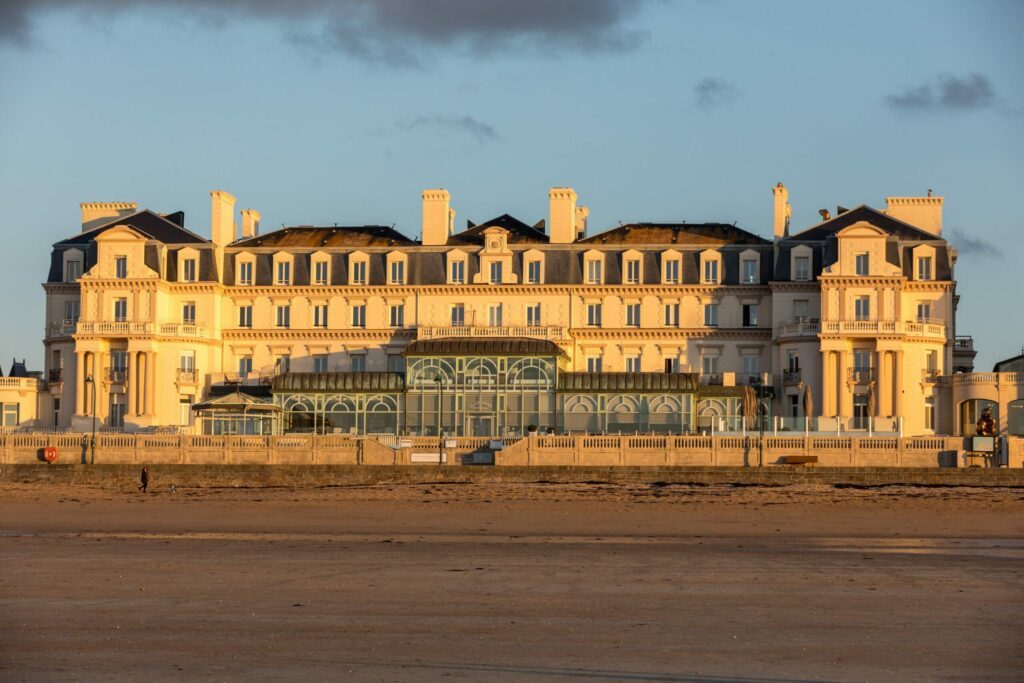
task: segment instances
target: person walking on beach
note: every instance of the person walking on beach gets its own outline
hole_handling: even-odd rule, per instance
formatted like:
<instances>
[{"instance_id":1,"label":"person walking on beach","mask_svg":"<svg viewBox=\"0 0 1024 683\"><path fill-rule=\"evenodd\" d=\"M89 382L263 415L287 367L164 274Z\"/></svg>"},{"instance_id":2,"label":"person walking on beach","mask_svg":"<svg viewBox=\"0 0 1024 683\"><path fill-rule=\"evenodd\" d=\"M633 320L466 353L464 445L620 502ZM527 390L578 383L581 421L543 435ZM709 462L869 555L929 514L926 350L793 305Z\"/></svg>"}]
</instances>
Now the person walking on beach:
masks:
<instances>
[{"instance_id":1,"label":"person walking on beach","mask_svg":"<svg viewBox=\"0 0 1024 683\"><path fill-rule=\"evenodd\" d=\"M142 469L140 477L140 484L138 488L144 493L146 493L149 481L148 468L146 465Z\"/></svg>"}]
</instances>

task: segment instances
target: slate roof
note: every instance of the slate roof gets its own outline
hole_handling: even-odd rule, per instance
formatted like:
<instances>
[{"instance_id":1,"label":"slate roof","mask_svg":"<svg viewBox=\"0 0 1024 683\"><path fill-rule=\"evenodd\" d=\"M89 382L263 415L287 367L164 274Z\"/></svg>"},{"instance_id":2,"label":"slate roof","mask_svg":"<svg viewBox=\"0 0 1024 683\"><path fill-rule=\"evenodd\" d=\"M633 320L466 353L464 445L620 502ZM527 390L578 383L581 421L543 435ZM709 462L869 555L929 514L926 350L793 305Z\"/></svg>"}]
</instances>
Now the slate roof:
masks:
<instances>
[{"instance_id":1,"label":"slate roof","mask_svg":"<svg viewBox=\"0 0 1024 683\"><path fill-rule=\"evenodd\" d=\"M770 241L748 231L730 224L716 223L645 223L623 225L593 236L580 240L576 244L642 244L721 245L726 244L749 245L770 245Z\"/></svg>"},{"instance_id":2,"label":"slate roof","mask_svg":"<svg viewBox=\"0 0 1024 683\"><path fill-rule=\"evenodd\" d=\"M482 245L484 240L484 230L491 227L499 227L509 231L508 244L537 243L543 244L549 242L549 237L538 229L528 225L507 214L502 215L480 224L473 226L462 232L450 236L447 243L451 245Z\"/></svg>"},{"instance_id":3,"label":"slate roof","mask_svg":"<svg viewBox=\"0 0 1024 683\"><path fill-rule=\"evenodd\" d=\"M271 392L335 393L357 393L402 392L405 388L404 374L389 372L328 372L324 373L289 373L273 377Z\"/></svg>"},{"instance_id":4,"label":"slate roof","mask_svg":"<svg viewBox=\"0 0 1024 683\"><path fill-rule=\"evenodd\" d=\"M941 238L865 205L861 205L818 224L790 236L785 240L806 241L821 241L855 223L865 221L903 240L940 240Z\"/></svg>"},{"instance_id":5,"label":"slate roof","mask_svg":"<svg viewBox=\"0 0 1024 683\"><path fill-rule=\"evenodd\" d=\"M266 400L236 390L230 393L221 395L193 405L191 409L195 411L212 409L260 412L280 412L280 407Z\"/></svg>"},{"instance_id":6,"label":"slate roof","mask_svg":"<svg viewBox=\"0 0 1024 683\"><path fill-rule=\"evenodd\" d=\"M79 245L91 243L102 233L118 225L127 225L151 239L167 244L202 244L210 241L182 227L184 222L184 212L177 212L164 216L146 209L133 214L119 218L114 218L108 223L59 242L54 246L69 245Z\"/></svg>"},{"instance_id":7,"label":"slate roof","mask_svg":"<svg viewBox=\"0 0 1024 683\"><path fill-rule=\"evenodd\" d=\"M529 356L560 357L564 355L558 345L551 341L531 338L509 337L482 338L478 337L453 337L433 340L418 340L411 343L403 353L406 357L419 356Z\"/></svg>"},{"instance_id":8,"label":"slate roof","mask_svg":"<svg viewBox=\"0 0 1024 683\"><path fill-rule=\"evenodd\" d=\"M646 372L637 373L621 372L603 372L599 373L579 372L559 373L558 382L559 392L585 393L695 393L697 389L697 375L686 373L668 373Z\"/></svg>"},{"instance_id":9,"label":"slate roof","mask_svg":"<svg viewBox=\"0 0 1024 683\"><path fill-rule=\"evenodd\" d=\"M345 226L317 227L309 226L287 227L255 237L235 241L231 246L239 248L258 247L295 247L306 248L339 247L409 246L417 244L390 226L368 225L370 226Z\"/></svg>"}]
</instances>

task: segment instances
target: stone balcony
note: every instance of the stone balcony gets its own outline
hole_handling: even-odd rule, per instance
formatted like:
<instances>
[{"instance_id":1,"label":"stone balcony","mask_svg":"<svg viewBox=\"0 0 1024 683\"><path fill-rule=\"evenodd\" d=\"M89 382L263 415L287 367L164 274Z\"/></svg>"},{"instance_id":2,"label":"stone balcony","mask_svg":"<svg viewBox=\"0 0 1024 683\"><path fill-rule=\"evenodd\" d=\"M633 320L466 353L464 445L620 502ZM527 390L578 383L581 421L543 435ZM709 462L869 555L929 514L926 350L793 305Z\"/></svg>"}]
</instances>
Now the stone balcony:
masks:
<instances>
[{"instance_id":1,"label":"stone balcony","mask_svg":"<svg viewBox=\"0 0 1024 683\"><path fill-rule=\"evenodd\" d=\"M779 337L815 337L821 332L820 322L816 319L809 319L792 320L782 323L779 327L778 333Z\"/></svg>"},{"instance_id":2,"label":"stone balcony","mask_svg":"<svg viewBox=\"0 0 1024 683\"><path fill-rule=\"evenodd\" d=\"M152 336L156 334L167 337L180 337L203 338L209 337L207 328L193 324L139 322L117 321L78 321L75 332L82 335L115 336Z\"/></svg>"},{"instance_id":3,"label":"stone balcony","mask_svg":"<svg viewBox=\"0 0 1024 683\"><path fill-rule=\"evenodd\" d=\"M941 339L946 339L946 327L944 323L932 321L909 322L869 320L850 320L848 321L826 321L821 324L821 333L831 335L859 336L898 335L908 335Z\"/></svg>"},{"instance_id":4,"label":"stone balcony","mask_svg":"<svg viewBox=\"0 0 1024 683\"><path fill-rule=\"evenodd\" d=\"M421 326L416 329L418 339L437 339L455 337L520 337L544 339L554 341L565 339L565 328L561 326L514 326L504 327L470 326L426 327Z\"/></svg>"},{"instance_id":5,"label":"stone balcony","mask_svg":"<svg viewBox=\"0 0 1024 683\"><path fill-rule=\"evenodd\" d=\"M46 338L67 337L72 335L76 332L77 324L77 320L64 320L58 323L50 323L46 328Z\"/></svg>"}]
</instances>

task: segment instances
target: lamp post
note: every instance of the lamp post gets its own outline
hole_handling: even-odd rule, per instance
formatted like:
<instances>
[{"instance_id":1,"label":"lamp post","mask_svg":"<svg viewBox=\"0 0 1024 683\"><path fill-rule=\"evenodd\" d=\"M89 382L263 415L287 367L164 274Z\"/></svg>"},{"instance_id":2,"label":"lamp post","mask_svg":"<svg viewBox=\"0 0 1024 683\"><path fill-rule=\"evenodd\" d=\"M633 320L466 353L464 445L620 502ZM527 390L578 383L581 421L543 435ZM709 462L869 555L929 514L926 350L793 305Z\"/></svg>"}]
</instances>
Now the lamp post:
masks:
<instances>
[{"instance_id":1,"label":"lamp post","mask_svg":"<svg viewBox=\"0 0 1024 683\"><path fill-rule=\"evenodd\" d=\"M90 445L90 456L91 464L95 464L96 421L96 382L92 374L86 376L84 382L91 386L91 401L92 423L92 431Z\"/></svg>"},{"instance_id":2,"label":"lamp post","mask_svg":"<svg viewBox=\"0 0 1024 683\"><path fill-rule=\"evenodd\" d=\"M752 382L756 393L757 401L757 405L755 413L757 417L759 437L758 462L759 467L763 467L763 449L764 427L764 417L762 414L762 394L763 384L761 378L759 377Z\"/></svg>"},{"instance_id":3,"label":"lamp post","mask_svg":"<svg viewBox=\"0 0 1024 683\"><path fill-rule=\"evenodd\" d=\"M437 399L438 410L437 415L437 426L439 442L439 466L443 464L444 452L443 417L443 384L441 374L437 373L434 378L438 390Z\"/></svg>"}]
</instances>

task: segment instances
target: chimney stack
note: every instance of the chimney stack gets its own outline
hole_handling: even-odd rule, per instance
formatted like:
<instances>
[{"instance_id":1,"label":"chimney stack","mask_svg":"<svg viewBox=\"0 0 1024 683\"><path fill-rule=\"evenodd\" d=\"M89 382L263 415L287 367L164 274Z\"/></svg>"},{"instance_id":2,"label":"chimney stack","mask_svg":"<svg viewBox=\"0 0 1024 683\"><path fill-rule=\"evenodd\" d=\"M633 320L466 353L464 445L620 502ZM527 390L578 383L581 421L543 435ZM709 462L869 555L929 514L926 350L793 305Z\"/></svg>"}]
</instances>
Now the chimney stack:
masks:
<instances>
[{"instance_id":1,"label":"chimney stack","mask_svg":"<svg viewBox=\"0 0 1024 683\"><path fill-rule=\"evenodd\" d=\"M780 182L773 188L774 202L774 210L773 231L774 239L778 240L789 236L789 226L791 214L791 207L788 201L788 189Z\"/></svg>"},{"instance_id":2,"label":"chimney stack","mask_svg":"<svg viewBox=\"0 0 1024 683\"><path fill-rule=\"evenodd\" d=\"M242 230L241 239L248 239L258 236L259 232L259 227L261 215L257 210L251 209L244 209L240 211L242 219Z\"/></svg>"},{"instance_id":3,"label":"chimney stack","mask_svg":"<svg viewBox=\"0 0 1024 683\"><path fill-rule=\"evenodd\" d=\"M571 187L554 187L549 190L549 241L553 244L571 244L579 237L578 222L580 215L576 205L577 195ZM583 210L584 228L587 214L586 207L578 207Z\"/></svg>"},{"instance_id":4,"label":"chimney stack","mask_svg":"<svg viewBox=\"0 0 1024 683\"><path fill-rule=\"evenodd\" d=\"M447 244L448 238L454 231L455 212L450 206L450 193L443 189L430 189L422 191L422 210L421 243L425 246L439 246Z\"/></svg>"},{"instance_id":5,"label":"chimney stack","mask_svg":"<svg viewBox=\"0 0 1024 683\"><path fill-rule=\"evenodd\" d=\"M887 207L886 214L936 236L941 237L942 227L943 197L933 196L930 189L926 197L886 197Z\"/></svg>"},{"instance_id":6,"label":"chimney stack","mask_svg":"<svg viewBox=\"0 0 1024 683\"><path fill-rule=\"evenodd\" d=\"M220 247L225 246L236 240L235 222L233 214L236 200L234 196L222 190L215 190L210 192L211 198L211 238L214 244Z\"/></svg>"},{"instance_id":7,"label":"chimney stack","mask_svg":"<svg viewBox=\"0 0 1024 683\"><path fill-rule=\"evenodd\" d=\"M82 232L86 232L100 226L108 223L115 219L133 214L137 211L137 203L131 202L101 202L97 203L80 203L81 214Z\"/></svg>"}]
</instances>

